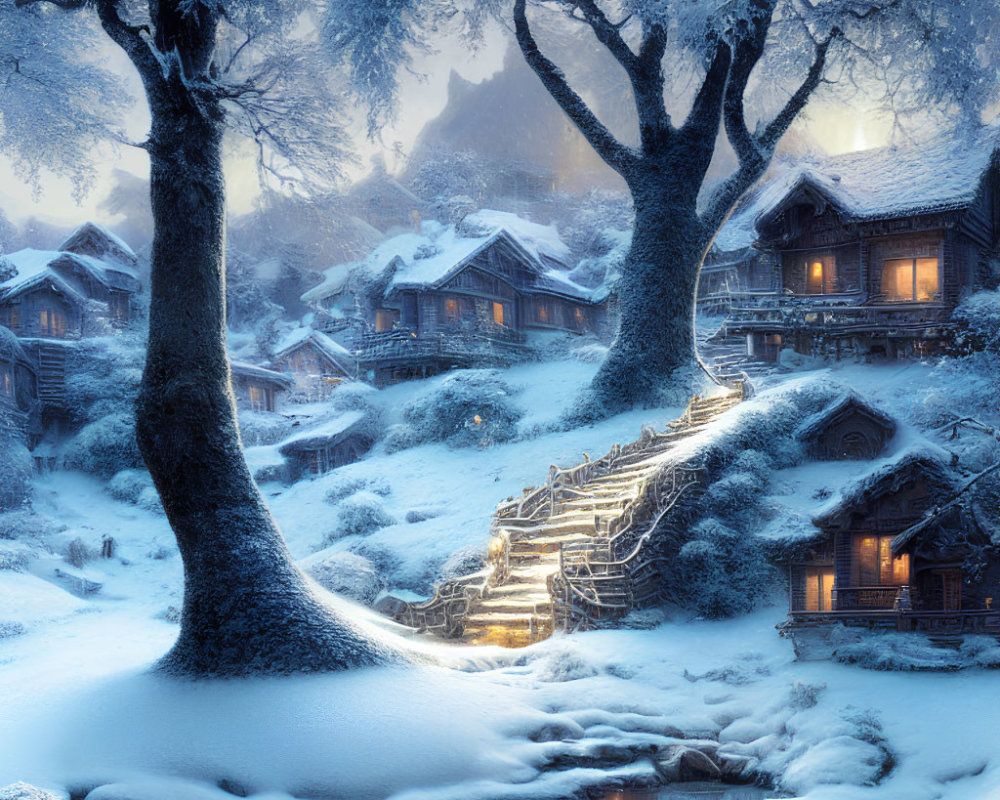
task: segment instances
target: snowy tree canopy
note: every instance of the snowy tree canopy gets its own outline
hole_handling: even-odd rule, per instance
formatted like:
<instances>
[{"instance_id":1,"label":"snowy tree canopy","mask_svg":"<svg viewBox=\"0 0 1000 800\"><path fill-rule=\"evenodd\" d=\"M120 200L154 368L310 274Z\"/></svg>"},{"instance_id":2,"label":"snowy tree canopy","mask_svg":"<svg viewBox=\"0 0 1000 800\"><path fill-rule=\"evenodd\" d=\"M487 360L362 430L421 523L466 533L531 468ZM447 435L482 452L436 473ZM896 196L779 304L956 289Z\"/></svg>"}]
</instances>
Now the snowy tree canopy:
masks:
<instances>
[{"instance_id":1,"label":"snowy tree canopy","mask_svg":"<svg viewBox=\"0 0 1000 800\"><path fill-rule=\"evenodd\" d=\"M413 2L322 2L315 0L224 1L173 0L0 0L0 67L6 76L0 86L0 146L13 156L22 175L36 184L43 169L69 173L81 195L92 180L91 151L103 141L125 142L119 123L131 104L126 82L106 67L106 45L100 29L125 51L140 72L145 93L164 91L172 75L181 77L191 95L223 109L227 129L254 143L261 179L267 186L327 187L337 178L348 149L343 123L347 115L340 99L346 86L370 103L370 130L388 118L396 97L396 74L410 65L412 50L423 46L423 28L442 9Z\"/></svg>"}]
</instances>

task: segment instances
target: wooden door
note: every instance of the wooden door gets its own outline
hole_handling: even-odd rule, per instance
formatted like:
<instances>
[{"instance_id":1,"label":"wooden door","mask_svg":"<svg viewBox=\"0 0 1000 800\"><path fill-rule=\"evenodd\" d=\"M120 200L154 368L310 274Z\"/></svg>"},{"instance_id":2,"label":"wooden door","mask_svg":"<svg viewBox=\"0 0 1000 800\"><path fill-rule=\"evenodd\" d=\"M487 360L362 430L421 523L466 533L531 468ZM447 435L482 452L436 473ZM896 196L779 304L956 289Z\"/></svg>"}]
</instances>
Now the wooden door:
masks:
<instances>
[{"instance_id":1,"label":"wooden door","mask_svg":"<svg viewBox=\"0 0 1000 800\"><path fill-rule=\"evenodd\" d=\"M943 610L948 611L956 611L961 610L961 571L957 570L943 570L940 574L942 581L942 590Z\"/></svg>"}]
</instances>

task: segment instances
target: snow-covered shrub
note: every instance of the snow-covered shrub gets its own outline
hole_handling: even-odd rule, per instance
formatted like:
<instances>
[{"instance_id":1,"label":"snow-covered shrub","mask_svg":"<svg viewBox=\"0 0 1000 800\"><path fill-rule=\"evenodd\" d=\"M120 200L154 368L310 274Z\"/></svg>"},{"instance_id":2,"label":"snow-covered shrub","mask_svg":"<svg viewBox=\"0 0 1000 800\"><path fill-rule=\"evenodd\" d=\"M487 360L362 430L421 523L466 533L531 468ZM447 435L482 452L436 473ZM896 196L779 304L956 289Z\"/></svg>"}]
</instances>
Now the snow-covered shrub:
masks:
<instances>
[{"instance_id":1,"label":"snow-covered shrub","mask_svg":"<svg viewBox=\"0 0 1000 800\"><path fill-rule=\"evenodd\" d=\"M731 472L711 485L705 495L705 506L710 514L723 519L735 521L744 517L757 506L766 485L756 474L748 472Z\"/></svg>"},{"instance_id":2,"label":"snow-covered shrub","mask_svg":"<svg viewBox=\"0 0 1000 800\"><path fill-rule=\"evenodd\" d=\"M960 303L953 313L953 320L960 324L960 330L955 336L958 349L967 352L985 350L1000 355L1000 291L981 291L973 294Z\"/></svg>"},{"instance_id":3,"label":"snow-covered shrub","mask_svg":"<svg viewBox=\"0 0 1000 800\"><path fill-rule=\"evenodd\" d=\"M16 636L22 635L27 632L24 625L18 622L0 620L0 639L9 638Z\"/></svg>"},{"instance_id":4,"label":"snow-covered shrub","mask_svg":"<svg viewBox=\"0 0 1000 800\"><path fill-rule=\"evenodd\" d=\"M153 485L151 476L145 470L125 469L115 474L107 484L106 491L115 499L133 504L137 503L142 492Z\"/></svg>"},{"instance_id":5,"label":"snow-covered shrub","mask_svg":"<svg viewBox=\"0 0 1000 800\"><path fill-rule=\"evenodd\" d=\"M378 391L368 384L358 381L344 383L336 387L329 399L328 403L331 409L338 414L353 410L362 410L372 412L378 395Z\"/></svg>"},{"instance_id":6,"label":"snow-covered shrub","mask_svg":"<svg viewBox=\"0 0 1000 800\"><path fill-rule=\"evenodd\" d=\"M668 584L674 601L709 618L727 617L751 611L772 590L777 578L774 568L767 563L765 554L755 537L741 534L716 519L708 518L697 524L691 531L691 539L681 548Z\"/></svg>"},{"instance_id":7,"label":"snow-covered shrub","mask_svg":"<svg viewBox=\"0 0 1000 800\"><path fill-rule=\"evenodd\" d=\"M390 452L426 442L442 441L454 447L486 446L510 440L517 435L517 423L525 413L511 399L511 389L496 370L463 370L451 374L431 390L407 404L403 411L406 426L391 426L386 445Z\"/></svg>"},{"instance_id":8,"label":"snow-covered shrub","mask_svg":"<svg viewBox=\"0 0 1000 800\"><path fill-rule=\"evenodd\" d=\"M293 431L293 422L289 418L277 413L242 409L239 413L239 426L241 438L245 447L263 446L276 444L289 437Z\"/></svg>"},{"instance_id":9,"label":"snow-covered shrub","mask_svg":"<svg viewBox=\"0 0 1000 800\"><path fill-rule=\"evenodd\" d=\"M23 541L30 539L36 539L67 530L67 525L57 523L54 519L28 510L18 510L4 513L0 513L0 539Z\"/></svg>"},{"instance_id":10,"label":"snow-covered shrub","mask_svg":"<svg viewBox=\"0 0 1000 800\"><path fill-rule=\"evenodd\" d=\"M63 457L64 467L107 478L111 477L122 470L140 468L143 464L136 440L134 415L125 413L109 414L85 426L67 445Z\"/></svg>"},{"instance_id":11,"label":"snow-covered shrub","mask_svg":"<svg viewBox=\"0 0 1000 800\"><path fill-rule=\"evenodd\" d=\"M24 570L31 561L31 556L30 552L24 545L8 543L4 544L0 542L0 571L8 571L19 572Z\"/></svg>"},{"instance_id":12,"label":"snow-covered shrub","mask_svg":"<svg viewBox=\"0 0 1000 800\"><path fill-rule=\"evenodd\" d=\"M97 557L94 552L81 538L77 537L72 540L68 543L65 558L68 563L77 568L81 568L87 563Z\"/></svg>"},{"instance_id":13,"label":"snow-covered shrub","mask_svg":"<svg viewBox=\"0 0 1000 800\"><path fill-rule=\"evenodd\" d=\"M346 498L356 493L364 490L381 497L388 497L391 493L391 486L381 477L370 478L352 477L337 481L329 488L324 497L325 502L336 505Z\"/></svg>"},{"instance_id":14,"label":"snow-covered shrub","mask_svg":"<svg viewBox=\"0 0 1000 800\"><path fill-rule=\"evenodd\" d=\"M136 501L137 506L151 512L158 513L164 513L160 498L154 486L150 485L142 489Z\"/></svg>"},{"instance_id":15,"label":"snow-covered shrub","mask_svg":"<svg viewBox=\"0 0 1000 800\"><path fill-rule=\"evenodd\" d=\"M29 500L33 470L31 456L21 439L9 429L4 429L3 420L0 420L0 482L0 511L12 510L24 506Z\"/></svg>"},{"instance_id":16,"label":"snow-covered shrub","mask_svg":"<svg viewBox=\"0 0 1000 800\"><path fill-rule=\"evenodd\" d=\"M323 556L318 554L304 565L307 573L322 586L329 591L346 596L366 605L371 605L382 590L386 588L385 580L379 576L370 560L358 554L349 552L340 552Z\"/></svg>"},{"instance_id":17,"label":"snow-covered shrub","mask_svg":"<svg viewBox=\"0 0 1000 800\"><path fill-rule=\"evenodd\" d=\"M444 562L441 567L440 573L441 581L473 573L483 568L486 563L486 547L481 545L470 545L453 551Z\"/></svg>"},{"instance_id":18,"label":"snow-covered shrub","mask_svg":"<svg viewBox=\"0 0 1000 800\"><path fill-rule=\"evenodd\" d=\"M92 422L106 416L130 417L134 415L134 404L141 379L145 350L141 331L130 331L121 336L107 337L82 340L68 351L66 371L73 379L66 382L66 406L73 420L78 424Z\"/></svg>"},{"instance_id":19,"label":"snow-covered shrub","mask_svg":"<svg viewBox=\"0 0 1000 800\"><path fill-rule=\"evenodd\" d=\"M444 512L437 508L420 508L408 510L405 516L405 521L409 524L414 524L438 517Z\"/></svg>"},{"instance_id":20,"label":"snow-covered shrub","mask_svg":"<svg viewBox=\"0 0 1000 800\"><path fill-rule=\"evenodd\" d=\"M326 535L328 542L347 536L356 535L363 536L381 528L394 524L395 520L386 512L382 499L374 493L367 491L359 491L339 503L337 507L336 527Z\"/></svg>"},{"instance_id":21,"label":"snow-covered shrub","mask_svg":"<svg viewBox=\"0 0 1000 800\"><path fill-rule=\"evenodd\" d=\"M534 674L538 680L546 682L567 682L592 677L599 674L600 670L594 664L587 660L580 651L567 645L563 645L548 652L534 663Z\"/></svg>"}]
</instances>

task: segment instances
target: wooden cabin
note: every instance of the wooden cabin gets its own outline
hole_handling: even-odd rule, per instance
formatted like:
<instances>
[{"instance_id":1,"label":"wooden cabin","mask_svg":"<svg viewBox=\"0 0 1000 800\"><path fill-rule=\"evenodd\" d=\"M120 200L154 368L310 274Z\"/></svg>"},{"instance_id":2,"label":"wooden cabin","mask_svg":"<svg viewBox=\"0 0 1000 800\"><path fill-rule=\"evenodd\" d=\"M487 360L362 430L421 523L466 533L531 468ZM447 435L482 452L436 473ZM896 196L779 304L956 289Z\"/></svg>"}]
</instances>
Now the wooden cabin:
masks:
<instances>
[{"instance_id":1,"label":"wooden cabin","mask_svg":"<svg viewBox=\"0 0 1000 800\"><path fill-rule=\"evenodd\" d=\"M870 460L881 454L896 431L895 421L853 393L848 393L802 423L795 432L795 438L804 443L810 457L819 460L859 459Z\"/></svg>"},{"instance_id":2,"label":"wooden cabin","mask_svg":"<svg viewBox=\"0 0 1000 800\"><path fill-rule=\"evenodd\" d=\"M994 556L990 538L966 507L951 501L955 489L947 469L931 456L911 453L863 478L845 491L837 502L812 520L819 532L785 561L789 577L789 618L782 631L794 639L801 634L807 636L838 623L848 626L937 633L987 632L1000 635L1000 611L991 608L1000 588L1000 560Z\"/></svg>"},{"instance_id":3,"label":"wooden cabin","mask_svg":"<svg viewBox=\"0 0 1000 800\"><path fill-rule=\"evenodd\" d=\"M112 248L116 254L113 260L104 261L88 254L69 251L42 251L27 249L2 257L0 273L8 276L0 283L0 322L22 338L71 339L108 333L116 327L128 325L134 316L134 298L140 287L133 265L119 258L117 245ZM69 245L92 251L96 249L96 234L91 231L85 239L70 237Z\"/></svg>"},{"instance_id":4,"label":"wooden cabin","mask_svg":"<svg viewBox=\"0 0 1000 800\"><path fill-rule=\"evenodd\" d=\"M293 387L294 381L290 376L261 367L231 360L231 381L238 408L253 411L275 412L279 409L283 395Z\"/></svg>"},{"instance_id":5,"label":"wooden cabin","mask_svg":"<svg viewBox=\"0 0 1000 800\"><path fill-rule=\"evenodd\" d=\"M294 394L309 402L326 399L336 387L353 378L355 357L351 352L325 334L308 328L300 328L288 335L276 346L271 365L275 370L291 374L294 381L292 389Z\"/></svg>"},{"instance_id":6,"label":"wooden cabin","mask_svg":"<svg viewBox=\"0 0 1000 800\"><path fill-rule=\"evenodd\" d=\"M906 148L887 148L846 154L785 169L751 195L728 224L738 231L752 230L756 238L754 247L774 262L778 284L772 292L735 301L727 325L728 332L746 337L748 356L776 361L782 347L813 355L892 358L936 352L947 346L952 330L951 313L961 298L976 287L978 267L1000 236L1000 185L993 161L998 131L991 127L968 139L949 138Z\"/></svg>"},{"instance_id":7,"label":"wooden cabin","mask_svg":"<svg viewBox=\"0 0 1000 800\"><path fill-rule=\"evenodd\" d=\"M345 413L287 441L281 445L279 452L287 461L292 481L304 474L319 475L360 459L370 450L374 443L369 415L365 411L356 410Z\"/></svg>"},{"instance_id":8,"label":"wooden cabin","mask_svg":"<svg viewBox=\"0 0 1000 800\"><path fill-rule=\"evenodd\" d=\"M456 368L510 364L533 355L530 335L541 332L578 333L603 331L605 311L603 305L594 301L592 291L571 281L563 259L569 252L556 238L553 229L496 212L481 212L466 219L477 219L481 224L462 228L427 222L421 235L408 234L385 242L365 261L346 269L344 265L330 269L323 284L303 295L303 299L343 318L353 306L362 310L365 318L358 344L359 375L380 386ZM349 292L359 284L358 272L371 276L363 299ZM525 230L512 231L504 225L515 225Z\"/></svg>"}]
</instances>

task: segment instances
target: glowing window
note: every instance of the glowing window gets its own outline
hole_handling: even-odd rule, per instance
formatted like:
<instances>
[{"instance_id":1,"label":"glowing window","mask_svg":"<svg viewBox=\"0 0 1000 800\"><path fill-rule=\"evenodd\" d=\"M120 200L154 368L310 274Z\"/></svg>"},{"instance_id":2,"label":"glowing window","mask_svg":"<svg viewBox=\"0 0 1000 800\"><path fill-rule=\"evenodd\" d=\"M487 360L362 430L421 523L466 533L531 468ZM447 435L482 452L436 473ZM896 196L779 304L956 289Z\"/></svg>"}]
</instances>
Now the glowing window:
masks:
<instances>
[{"instance_id":1,"label":"glowing window","mask_svg":"<svg viewBox=\"0 0 1000 800\"><path fill-rule=\"evenodd\" d=\"M11 372L7 369L0 370L0 394L7 396L13 396L13 381Z\"/></svg>"},{"instance_id":2,"label":"glowing window","mask_svg":"<svg viewBox=\"0 0 1000 800\"><path fill-rule=\"evenodd\" d=\"M881 586L904 585L909 583L910 562L908 553L893 558L891 550L892 536L863 536L857 538L855 548L855 560L852 578L855 586Z\"/></svg>"},{"instance_id":3,"label":"glowing window","mask_svg":"<svg viewBox=\"0 0 1000 800\"><path fill-rule=\"evenodd\" d=\"M547 305L543 303L539 303L536 309L537 316L537 320L541 323L549 323L549 310Z\"/></svg>"},{"instance_id":4,"label":"glowing window","mask_svg":"<svg viewBox=\"0 0 1000 800\"><path fill-rule=\"evenodd\" d=\"M459 309L458 300L455 298L445 298L445 320L452 322L457 321L459 317Z\"/></svg>"},{"instance_id":5,"label":"glowing window","mask_svg":"<svg viewBox=\"0 0 1000 800\"><path fill-rule=\"evenodd\" d=\"M55 338L64 338L66 333L66 320L65 316L61 311L53 309L42 309L39 315L40 328L42 335Z\"/></svg>"},{"instance_id":6,"label":"glowing window","mask_svg":"<svg viewBox=\"0 0 1000 800\"><path fill-rule=\"evenodd\" d=\"M585 323L585 316L583 310L579 307L575 307L574 312L574 319L576 324L578 328L582 328Z\"/></svg>"},{"instance_id":7,"label":"glowing window","mask_svg":"<svg viewBox=\"0 0 1000 800\"><path fill-rule=\"evenodd\" d=\"M882 277L882 293L885 299L891 301L908 301L931 302L940 291L939 262L937 258L907 258L885 260Z\"/></svg>"},{"instance_id":8,"label":"glowing window","mask_svg":"<svg viewBox=\"0 0 1000 800\"><path fill-rule=\"evenodd\" d=\"M494 302L492 303L493 311L493 320L496 325L504 325L504 307L502 303Z\"/></svg>"},{"instance_id":9,"label":"glowing window","mask_svg":"<svg viewBox=\"0 0 1000 800\"><path fill-rule=\"evenodd\" d=\"M376 332L386 332L392 330L397 319L396 312L390 309L378 309L376 312Z\"/></svg>"}]
</instances>

